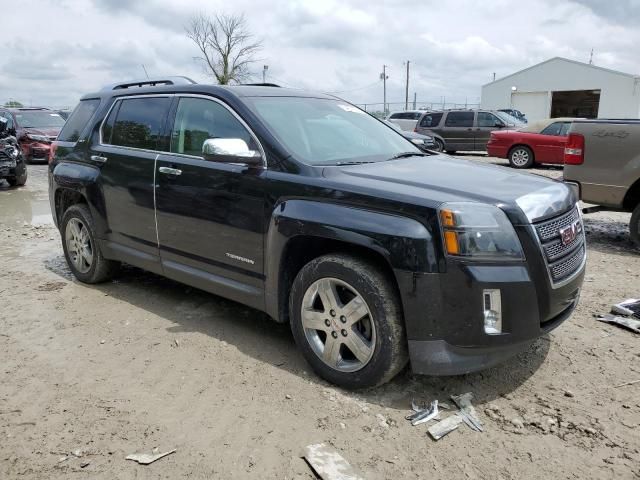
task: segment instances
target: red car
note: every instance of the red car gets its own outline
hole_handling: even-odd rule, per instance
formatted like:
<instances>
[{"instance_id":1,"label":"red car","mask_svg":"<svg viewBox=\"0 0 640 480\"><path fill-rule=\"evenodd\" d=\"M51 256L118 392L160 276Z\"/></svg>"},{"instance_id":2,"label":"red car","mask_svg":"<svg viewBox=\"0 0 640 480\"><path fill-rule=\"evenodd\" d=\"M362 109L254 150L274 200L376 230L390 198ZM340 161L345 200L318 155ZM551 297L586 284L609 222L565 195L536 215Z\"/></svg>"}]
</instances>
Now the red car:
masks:
<instances>
[{"instance_id":1,"label":"red car","mask_svg":"<svg viewBox=\"0 0 640 480\"><path fill-rule=\"evenodd\" d=\"M530 123L524 127L516 130L492 131L487 147L487 151L490 156L509 159L510 165L515 168L529 168L535 164L563 164L564 149L567 138L568 131L574 118L555 118Z\"/></svg>"},{"instance_id":2,"label":"red car","mask_svg":"<svg viewBox=\"0 0 640 480\"><path fill-rule=\"evenodd\" d=\"M0 107L0 116L7 119L7 129L12 135L16 136L27 162L40 161L46 162L48 159L51 143L56 138L65 122L65 120L55 111L44 108L27 107L21 108L12 108Z\"/></svg>"}]
</instances>

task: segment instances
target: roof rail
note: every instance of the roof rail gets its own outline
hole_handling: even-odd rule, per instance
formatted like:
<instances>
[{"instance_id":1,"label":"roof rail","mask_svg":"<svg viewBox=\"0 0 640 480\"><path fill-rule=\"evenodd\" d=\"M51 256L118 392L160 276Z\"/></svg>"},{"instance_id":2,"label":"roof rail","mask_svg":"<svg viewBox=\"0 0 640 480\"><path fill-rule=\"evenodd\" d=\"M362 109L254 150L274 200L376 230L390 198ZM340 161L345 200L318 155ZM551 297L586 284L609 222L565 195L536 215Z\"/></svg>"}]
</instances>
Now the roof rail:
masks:
<instances>
[{"instance_id":1,"label":"roof rail","mask_svg":"<svg viewBox=\"0 0 640 480\"><path fill-rule=\"evenodd\" d=\"M240 86L257 86L272 87L276 87L281 88L281 86L273 83L248 83L246 84L240 84Z\"/></svg>"},{"instance_id":2,"label":"roof rail","mask_svg":"<svg viewBox=\"0 0 640 480\"><path fill-rule=\"evenodd\" d=\"M106 86L101 90L113 90L126 89L134 87L160 86L177 85L190 85L198 83L186 76L172 76L158 79L148 79L112 84Z\"/></svg>"}]
</instances>

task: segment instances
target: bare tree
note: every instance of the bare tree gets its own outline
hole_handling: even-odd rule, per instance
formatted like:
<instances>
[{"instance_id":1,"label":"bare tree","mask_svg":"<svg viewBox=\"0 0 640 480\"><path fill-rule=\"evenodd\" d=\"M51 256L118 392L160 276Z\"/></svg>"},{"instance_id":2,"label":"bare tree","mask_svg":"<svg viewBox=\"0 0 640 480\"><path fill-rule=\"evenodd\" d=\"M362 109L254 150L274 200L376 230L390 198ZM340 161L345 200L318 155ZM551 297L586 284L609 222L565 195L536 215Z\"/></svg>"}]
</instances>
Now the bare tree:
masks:
<instances>
[{"instance_id":1,"label":"bare tree","mask_svg":"<svg viewBox=\"0 0 640 480\"><path fill-rule=\"evenodd\" d=\"M188 37L196 44L202 56L197 57L205 63L207 71L215 77L219 84L241 83L250 77L249 67L255 60L254 55L260 50L262 45L260 41L253 41L253 36L249 33L244 15L234 15L218 14L212 17L202 14L198 14L192 18L185 29Z\"/></svg>"}]
</instances>

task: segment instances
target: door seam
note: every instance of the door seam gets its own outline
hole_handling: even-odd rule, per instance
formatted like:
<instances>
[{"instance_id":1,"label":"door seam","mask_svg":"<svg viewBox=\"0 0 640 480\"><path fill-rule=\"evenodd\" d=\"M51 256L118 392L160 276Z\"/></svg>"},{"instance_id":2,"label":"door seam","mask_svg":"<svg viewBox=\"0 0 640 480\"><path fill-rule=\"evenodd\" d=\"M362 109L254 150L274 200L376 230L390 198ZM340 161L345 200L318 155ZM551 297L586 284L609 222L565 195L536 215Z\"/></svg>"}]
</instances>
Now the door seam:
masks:
<instances>
[{"instance_id":1,"label":"door seam","mask_svg":"<svg viewBox=\"0 0 640 480\"><path fill-rule=\"evenodd\" d=\"M160 255L159 233L158 230L157 211L156 194L157 184L156 179L157 165L157 161L160 155L161 154L157 154L154 160L153 184L153 194L154 214L155 228L157 244L158 252L159 257Z\"/></svg>"}]
</instances>

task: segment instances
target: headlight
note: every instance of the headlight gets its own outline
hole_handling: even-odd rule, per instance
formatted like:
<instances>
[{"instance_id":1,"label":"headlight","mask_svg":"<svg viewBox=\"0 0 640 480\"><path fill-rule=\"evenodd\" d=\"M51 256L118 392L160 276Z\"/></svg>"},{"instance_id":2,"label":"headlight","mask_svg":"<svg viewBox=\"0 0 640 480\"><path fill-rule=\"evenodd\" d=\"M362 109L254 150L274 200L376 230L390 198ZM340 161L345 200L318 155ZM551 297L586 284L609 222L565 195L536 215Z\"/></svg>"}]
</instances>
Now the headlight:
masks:
<instances>
[{"instance_id":1,"label":"headlight","mask_svg":"<svg viewBox=\"0 0 640 480\"><path fill-rule=\"evenodd\" d=\"M420 145L424 144L424 140L422 139L416 138L412 138L410 141L415 144Z\"/></svg>"},{"instance_id":2,"label":"headlight","mask_svg":"<svg viewBox=\"0 0 640 480\"><path fill-rule=\"evenodd\" d=\"M49 143L49 139L47 136L43 135L31 134L27 134L27 137L32 140L34 141L43 142Z\"/></svg>"},{"instance_id":3,"label":"headlight","mask_svg":"<svg viewBox=\"0 0 640 480\"><path fill-rule=\"evenodd\" d=\"M463 258L493 260L522 260L524 256L520 242L512 225L502 210L495 206L486 204L466 203L448 203L440 207L440 220L443 230L445 249L449 255Z\"/></svg>"}]
</instances>

